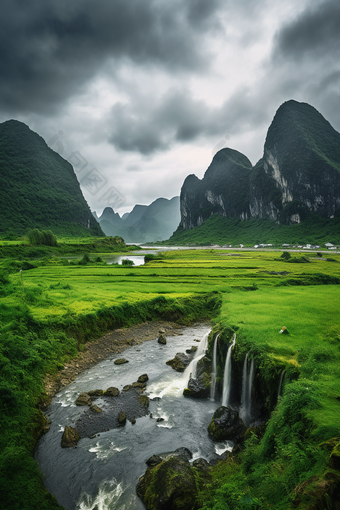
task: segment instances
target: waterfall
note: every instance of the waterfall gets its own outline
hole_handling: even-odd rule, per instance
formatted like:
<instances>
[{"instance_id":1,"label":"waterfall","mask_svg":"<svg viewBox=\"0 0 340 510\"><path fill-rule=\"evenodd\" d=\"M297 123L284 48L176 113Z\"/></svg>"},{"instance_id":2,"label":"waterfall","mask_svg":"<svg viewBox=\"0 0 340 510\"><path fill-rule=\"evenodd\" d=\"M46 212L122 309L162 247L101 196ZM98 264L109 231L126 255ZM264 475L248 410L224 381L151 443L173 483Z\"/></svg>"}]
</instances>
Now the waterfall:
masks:
<instances>
[{"instance_id":1,"label":"waterfall","mask_svg":"<svg viewBox=\"0 0 340 510\"><path fill-rule=\"evenodd\" d=\"M247 353L245 358L243 366L242 385L241 404L241 406L246 406L247 396L248 398L247 391L248 387L246 383L245 385L245 381L247 380L247 367L248 357L248 353Z\"/></svg>"},{"instance_id":2,"label":"waterfall","mask_svg":"<svg viewBox=\"0 0 340 510\"><path fill-rule=\"evenodd\" d=\"M248 354L247 352L244 362L243 368L242 385L241 404L240 415L243 421L247 425L249 425L251 418L251 402L252 388L254 373L254 359L251 360L249 370L248 372Z\"/></svg>"},{"instance_id":3,"label":"waterfall","mask_svg":"<svg viewBox=\"0 0 340 510\"><path fill-rule=\"evenodd\" d=\"M183 378L186 386L190 379L191 378L195 379L197 375L197 367L198 361L204 357L208 346L208 339L210 332L209 330L209 332L205 334L203 338L200 342L197 350L195 354L194 358L186 368L183 374Z\"/></svg>"},{"instance_id":4,"label":"waterfall","mask_svg":"<svg viewBox=\"0 0 340 510\"><path fill-rule=\"evenodd\" d=\"M236 334L234 334L233 340L231 344L228 349L226 358L224 374L223 385L222 406L226 406L229 404L229 400L231 387L231 351L235 344L236 340Z\"/></svg>"},{"instance_id":5,"label":"waterfall","mask_svg":"<svg viewBox=\"0 0 340 510\"><path fill-rule=\"evenodd\" d=\"M278 399L281 393L281 390L283 381L285 374L285 370L282 370L280 377L279 385L278 390L277 399Z\"/></svg>"},{"instance_id":6,"label":"waterfall","mask_svg":"<svg viewBox=\"0 0 340 510\"><path fill-rule=\"evenodd\" d=\"M216 380L217 372L217 344L219 336L219 334L217 334L214 344L213 352L212 369L211 380L210 399L214 401L215 399Z\"/></svg>"}]
</instances>

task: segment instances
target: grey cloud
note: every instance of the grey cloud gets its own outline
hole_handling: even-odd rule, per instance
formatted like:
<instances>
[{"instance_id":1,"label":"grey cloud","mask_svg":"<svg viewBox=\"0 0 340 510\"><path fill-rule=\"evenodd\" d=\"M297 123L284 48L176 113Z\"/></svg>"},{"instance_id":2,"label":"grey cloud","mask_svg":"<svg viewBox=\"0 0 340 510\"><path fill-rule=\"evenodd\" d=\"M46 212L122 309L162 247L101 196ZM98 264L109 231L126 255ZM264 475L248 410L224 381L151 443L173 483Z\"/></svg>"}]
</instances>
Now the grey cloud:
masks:
<instances>
[{"instance_id":1,"label":"grey cloud","mask_svg":"<svg viewBox=\"0 0 340 510\"><path fill-rule=\"evenodd\" d=\"M77 93L111 58L116 64L126 59L136 65L155 65L168 71L193 72L207 67L210 57L205 44L205 37L213 25L218 23L217 13L222 0L209 1L209 13L203 0L175 0L170 3L163 0L101 0L94 2L87 0L51 0L47 2L43 0L3 0L2 5L2 16L0 20L0 106L9 110L43 111L67 100L72 94Z\"/></svg>"},{"instance_id":2,"label":"grey cloud","mask_svg":"<svg viewBox=\"0 0 340 510\"><path fill-rule=\"evenodd\" d=\"M233 136L255 128L268 120L268 108L259 105L246 88L234 94L223 104L219 107L212 107L203 101L195 99L188 89L179 90L173 89L157 100L153 97L142 101L136 101L135 97L125 104L118 103L111 110L109 120L109 141L118 149L122 151L140 152L141 154L148 155L157 152L167 150L176 143L193 142L201 136L210 137L220 137L227 133ZM138 116L134 114L138 109Z\"/></svg>"},{"instance_id":3,"label":"grey cloud","mask_svg":"<svg viewBox=\"0 0 340 510\"><path fill-rule=\"evenodd\" d=\"M274 58L282 56L297 59L302 57L313 58L318 57L327 58L329 52L335 58L334 51L338 53L340 42L340 4L338 0L326 0L321 2L315 2L311 5L290 23L284 25L277 34L274 49Z\"/></svg>"}]
</instances>

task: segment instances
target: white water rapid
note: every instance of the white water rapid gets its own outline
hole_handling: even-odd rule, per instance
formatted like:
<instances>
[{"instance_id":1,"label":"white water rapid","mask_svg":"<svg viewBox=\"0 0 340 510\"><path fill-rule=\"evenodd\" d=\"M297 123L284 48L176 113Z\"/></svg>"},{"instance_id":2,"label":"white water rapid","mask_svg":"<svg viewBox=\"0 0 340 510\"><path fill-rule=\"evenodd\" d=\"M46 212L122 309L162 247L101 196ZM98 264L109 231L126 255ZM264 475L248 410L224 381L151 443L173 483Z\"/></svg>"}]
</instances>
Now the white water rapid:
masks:
<instances>
[{"instance_id":1,"label":"white water rapid","mask_svg":"<svg viewBox=\"0 0 340 510\"><path fill-rule=\"evenodd\" d=\"M197 365L200 359L201 359L205 356L208 345L208 338L211 330L207 333L206 333L200 342L197 350L193 359L190 363L185 370L183 374L183 380L186 388L190 378L196 379L197 374Z\"/></svg>"},{"instance_id":2,"label":"white water rapid","mask_svg":"<svg viewBox=\"0 0 340 510\"><path fill-rule=\"evenodd\" d=\"M236 342L236 334L234 334L233 340L231 344L228 349L226 358L224 374L223 385L222 406L228 406L229 402L230 393L231 387L231 351L234 346Z\"/></svg>"},{"instance_id":3,"label":"white water rapid","mask_svg":"<svg viewBox=\"0 0 340 510\"><path fill-rule=\"evenodd\" d=\"M146 510L143 504L136 494L136 484L146 469L145 461L152 455L186 446L193 454L193 460L202 457L209 461L232 446L229 441L215 442L208 437L207 429L216 406L208 399L191 399L183 396L183 375L166 365L166 361L174 357L176 353L191 348L195 343L195 339L201 339L200 352L204 354L208 333L211 329L209 324L200 324L183 330L182 334L170 336L166 346L157 343L157 338L135 345L124 351L124 356L130 363L115 365L116 354L78 375L76 379L56 394L46 414L51 423L49 431L40 438L35 451L35 458L44 476L45 487L57 498L58 503L68 510ZM75 448L61 448L61 442L63 431L67 425L74 426L90 409L74 405L79 393L98 388L104 389L114 386L122 393L125 386L136 380L138 376L146 372L149 378L145 392L149 399L149 415L137 418L134 425L128 419L125 426L102 431L90 437L82 437ZM102 414L106 413L105 401L100 396L95 402L102 410Z\"/></svg>"}]
</instances>

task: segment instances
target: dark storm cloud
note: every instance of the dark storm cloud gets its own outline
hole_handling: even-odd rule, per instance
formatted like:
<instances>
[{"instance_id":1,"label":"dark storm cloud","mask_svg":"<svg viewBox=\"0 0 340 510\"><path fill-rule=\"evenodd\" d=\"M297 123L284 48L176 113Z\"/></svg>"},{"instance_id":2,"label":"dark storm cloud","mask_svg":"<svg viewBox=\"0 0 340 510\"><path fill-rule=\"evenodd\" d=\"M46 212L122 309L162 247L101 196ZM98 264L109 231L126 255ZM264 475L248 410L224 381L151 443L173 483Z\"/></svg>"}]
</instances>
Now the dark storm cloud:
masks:
<instances>
[{"instance_id":1,"label":"dark storm cloud","mask_svg":"<svg viewBox=\"0 0 340 510\"><path fill-rule=\"evenodd\" d=\"M3 0L0 22L0 106L10 111L40 111L58 105L80 90L111 58L116 65L123 61L130 61L135 65L151 65L171 71L196 71L207 67L209 59L205 37L213 28L219 28L218 11L221 0L206 1L200 0L174 0L170 2L158 0L100 0L96 2L88 0L33 0L29 2L21 0Z\"/></svg>"},{"instance_id":2,"label":"dark storm cloud","mask_svg":"<svg viewBox=\"0 0 340 510\"><path fill-rule=\"evenodd\" d=\"M340 0L329 0L321 1L317 0L306 4L307 6L297 17L289 22L284 23L275 36L271 64L271 79L281 93L313 105L328 119L335 129L339 130L340 100L340 57L339 53L340 43Z\"/></svg>"},{"instance_id":3,"label":"dark storm cloud","mask_svg":"<svg viewBox=\"0 0 340 510\"><path fill-rule=\"evenodd\" d=\"M274 51L274 58L278 56L289 57L295 59L299 59L302 57L312 58L319 57L327 58L329 54L339 59L340 31L340 4L339 0L326 0L326 1L315 3L304 11L295 19L289 23L283 26L277 35Z\"/></svg>"},{"instance_id":4,"label":"dark storm cloud","mask_svg":"<svg viewBox=\"0 0 340 510\"><path fill-rule=\"evenodd\" d=\"M260 125L267 120L267 112L265 107L260 107L246 88L234 94L220 107L212 107L203 101L195 99L189 91L174 89L157 100L152 97L142 101L135 98L126 104L118 103L111 109L109 121L110 142L118 149L122 151L140 152L145 155L168 149L175 143L182 143L196 141L200 136L213 137L220 137L225 134L236 135ZM134 114L138 110L138 116Z\"/></svg>"}]
</instances>

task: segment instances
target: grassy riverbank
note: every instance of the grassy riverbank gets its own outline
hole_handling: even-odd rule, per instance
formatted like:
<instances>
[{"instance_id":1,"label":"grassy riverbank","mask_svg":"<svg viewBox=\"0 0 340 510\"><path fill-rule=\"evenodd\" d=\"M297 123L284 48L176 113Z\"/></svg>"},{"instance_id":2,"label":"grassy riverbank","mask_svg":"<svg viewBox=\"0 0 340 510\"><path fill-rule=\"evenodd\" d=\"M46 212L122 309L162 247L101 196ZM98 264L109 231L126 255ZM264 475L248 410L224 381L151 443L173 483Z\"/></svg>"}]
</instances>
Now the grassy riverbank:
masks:
<instances>
[{"instance_id":1,"label":"grassy riverbank","mask_svg":"<svg viewBox=\"0 0 340 510\"><path fill-rule=\"evenodd\" d=\"M340 442L340 323L338 309L340 298L340 286L298 287L293 287L263 289L259 292L235 294L224 300L218 327L222 328L231 325L238 334L238 349L249 352L254 357L257 377L271 377L268 371L276 364L286 371L283 394L270 418L264 436L261 428L251 430L239 456L231 456L226 462L218 464L212 471L213 481L201 495L202 509L207 510L251 508L292 509L297 507L302 509L337 508L332 506L334 486L339 486L339 471L330 466L330 455L336 444ZM282 326L287 326L289 334L278 334ZM268 394L273 391L272 383L267 389ZM274 393L278 392L275 384Z\"/></svg>"},{"instance_id":2,"label":"grassy riverbank","mask_svg":"<svg viewBox=\"0 0 340 510\"><path fill-rule=\"evenodd\" d=\"M89 250L90 263L78 264L82 256L69 262L55 257L32 260L26 253L27 270L18 273L22 260L3 258L0 264L0 341L1 371L0 392L1 406L1 428L0 488L2 501L7 501L7 509L52 509L59 508L53 497L44 491L41 478L32 457L32 452L38 432L44 424L41 412L36 410L43 393L42 379L46 372L55 372L82 350L84 343L99 336L112 328L154 319L178 320L184 323L221 314L216 319L222 328L227 325L234 328L244 349L254 349L283 366L293 366L299 381L286 383L283 396L269 423L264 438L251 434L241 463L235 458L220 464L213 471L214 482L202 494L202 508L218 510L224 508L239 509L244 496L251 502L246 508L289 508L296 495L296 487L305 482L313 475L315 485L328 471L329 452L317 445L340 434L339 374L337 369L340 359L340 320L338 310L340 299L340 256L335 254L319 256L315 253L295 253L291 260L286 260L276 252L228 252L209 250L169 252L143 266L133 267L116 266L97 261ZM279 335L282 326L286 326L291 335ZM280 507L274 497L277 491L280 495Z\"/></svg>"},{"instance_id":3,"label":"grassy riverbank","mask_svg":"<svg viewBox=\"0 0 340 510\"><path fill-rule=\"evenodd\" d=\"M315 215L310 215L305 220L298 224L288 225L283 225L268 219L260 219L242 220L239 218L228 219L217 214L214 214L194 229L189 229L185 230L180 227L176 230L171 238L167 241L159 244L172 245L201 245L205 246L209 244L213 245L217 243L221 245L229 244L236 246L241 243L246 246L251 246L262 243L270 243L280 246L284 243L288 243L291 245L300 245L308 243L321 246L328 242L335 244L340 244L339 218L328 219Z\"/></svg>"}]
</instances>

